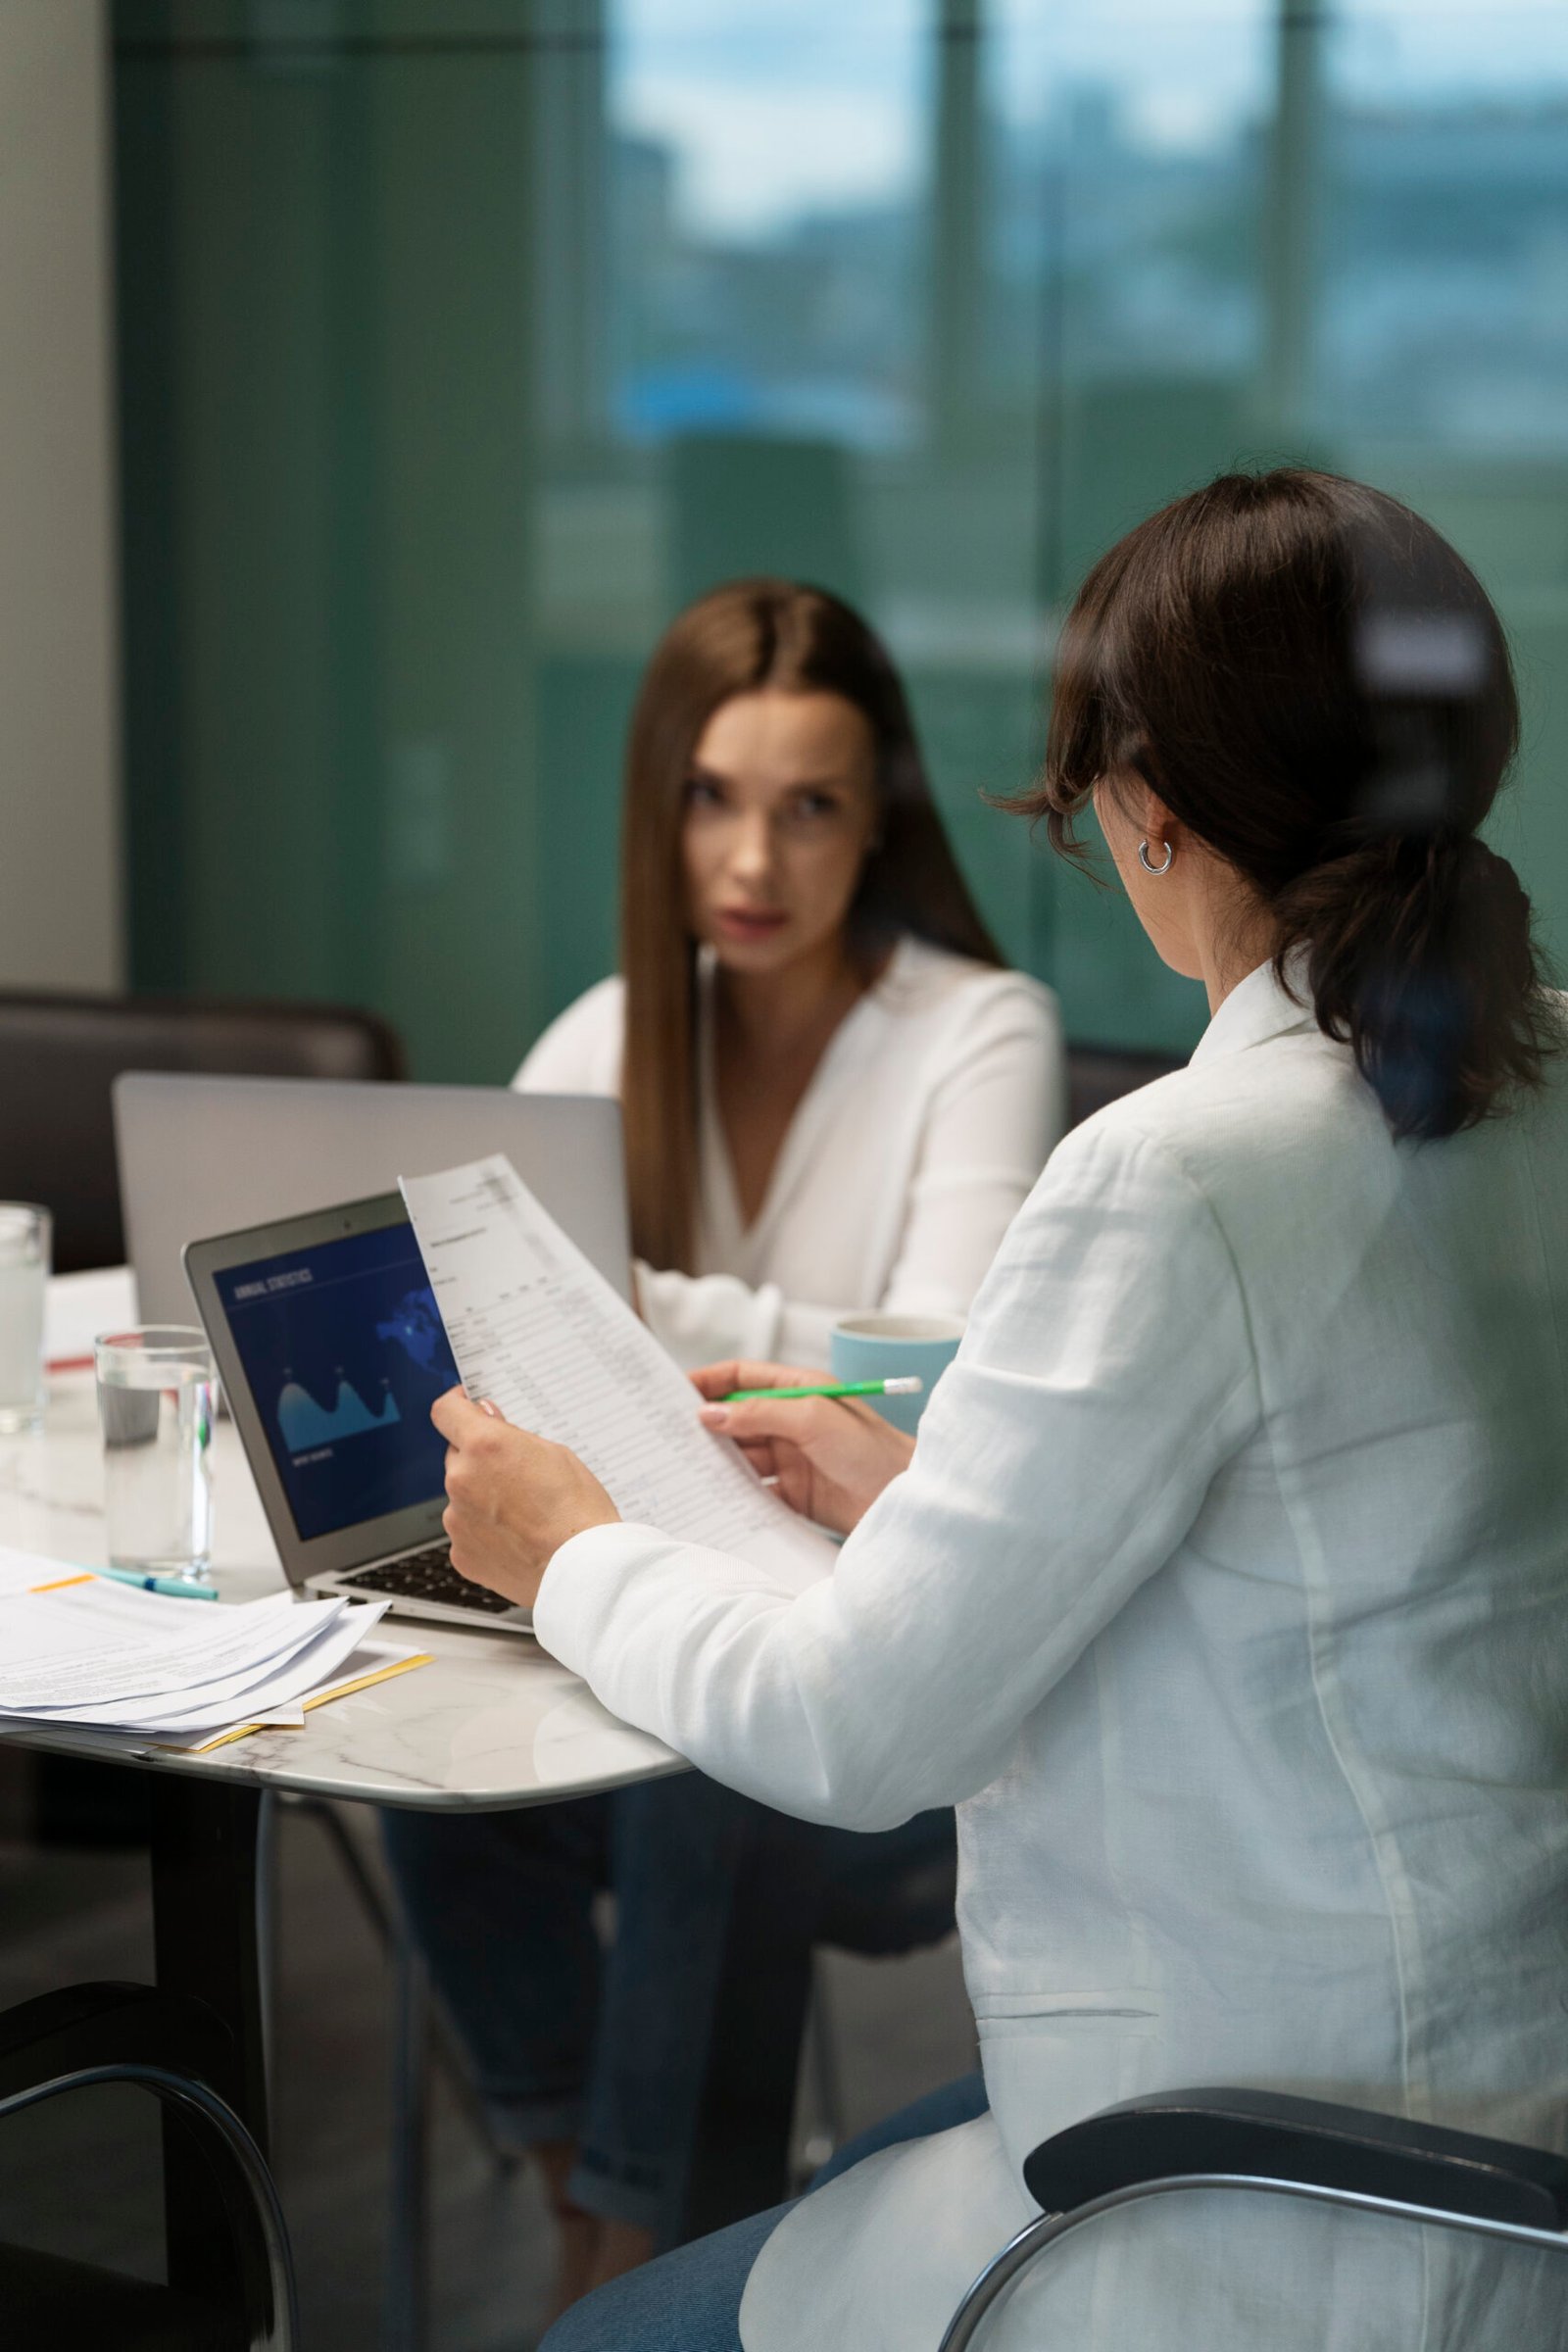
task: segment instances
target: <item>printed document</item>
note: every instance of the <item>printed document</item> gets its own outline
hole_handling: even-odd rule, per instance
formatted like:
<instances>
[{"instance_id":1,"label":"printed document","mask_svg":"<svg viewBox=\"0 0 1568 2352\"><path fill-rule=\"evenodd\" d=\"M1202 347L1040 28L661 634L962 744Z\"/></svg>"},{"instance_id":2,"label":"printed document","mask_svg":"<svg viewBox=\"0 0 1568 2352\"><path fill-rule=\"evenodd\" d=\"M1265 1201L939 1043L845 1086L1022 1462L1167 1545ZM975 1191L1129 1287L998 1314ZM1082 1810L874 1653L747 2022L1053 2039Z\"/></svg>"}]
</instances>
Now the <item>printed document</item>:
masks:
<instances>
[{"instance_id":1,"label":"printed document","mask_svg":"<svg viewBox=\"0 0 1568 2352\"><path fill-rule=\"evenodd\" d=\"M599 1477L624 1518L747 1560L796 1591L831 1572L836 1548L760 1483L732 1443L705 1430L697 1419L698 1395L651 1334L532 1195L506 1157L498 1155L437 1175L400 1182L463 1384L471 1399L491 1399L510 1422L571 1448Z\"/></svg>"},{"instance_id":2,"label":"printed document","mask_svg":"<svg viewBox=\"0 0 1568 2352\"><path fill-rule=\"evenodd\" d=\"M237 1674L202 1685L191 1690L161 1693L154 1698L101 1703L92 1708L91 1722L103 1728L143 1730L154 1725L160 1732L214 1731L273 1706L294 1706L302 1695L334 1678L390 1607L389 1599L351 1603L285 1658L271 1662L262 1673Z\"/></svg>"},{"instance_id":3,"label":"printed document","mask_svg":"<svg viewBox=\"0 0 1568 2352\"><path fill-rule=\"evenodd\" d=\"M48 1558L0 1547L0 1719L125 1731L218 1728L280 1705L296 1706L303 1694L339 1671L390 1605L386 1599L358 1603L341 1596L302 1603L286 1592L247 1604L225 1605L163 1595L105 1580Z\"/></svg>"}]
</instances>

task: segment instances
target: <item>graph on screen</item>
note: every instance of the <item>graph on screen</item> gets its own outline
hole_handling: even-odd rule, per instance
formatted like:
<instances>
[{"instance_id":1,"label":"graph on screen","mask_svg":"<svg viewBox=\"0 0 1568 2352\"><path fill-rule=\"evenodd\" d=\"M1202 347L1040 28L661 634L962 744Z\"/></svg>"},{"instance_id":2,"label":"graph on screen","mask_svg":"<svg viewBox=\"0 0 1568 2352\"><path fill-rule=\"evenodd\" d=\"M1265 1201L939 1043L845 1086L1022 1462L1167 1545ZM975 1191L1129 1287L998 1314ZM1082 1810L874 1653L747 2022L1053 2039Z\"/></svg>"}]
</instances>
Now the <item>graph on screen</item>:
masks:
<instances>
[{"instance_id":1,"label":"graph on screen","mask_svg":"<svg viewBox=\"0 0 1568 2352\"><path fill-rule=\"evenodd\" d=\"M445 1443L429 1418L433 1401L459 1377L412 1229L403 1222L300 1248L224 1270L219 1278L232 1333L299 1534L305 1540L437 1500L444 1485Z\"/></svg>"},{"instance_id":2,"label":"graph on screen","mask_svg":"<svg viewBox=\"0 0 1568 2352\"><path fill-rule=\"evenodd\" d=\"M345 1379L338 1382L334 1405L324 1408L299 1382L287 1382L280 1393L276 1409L278 1425L289 1451L296 1454L393 1425L401 1419L395 1396L387 1391L379 1413L373 1413L356 1389Z\"/></svg>"}]
</instances>

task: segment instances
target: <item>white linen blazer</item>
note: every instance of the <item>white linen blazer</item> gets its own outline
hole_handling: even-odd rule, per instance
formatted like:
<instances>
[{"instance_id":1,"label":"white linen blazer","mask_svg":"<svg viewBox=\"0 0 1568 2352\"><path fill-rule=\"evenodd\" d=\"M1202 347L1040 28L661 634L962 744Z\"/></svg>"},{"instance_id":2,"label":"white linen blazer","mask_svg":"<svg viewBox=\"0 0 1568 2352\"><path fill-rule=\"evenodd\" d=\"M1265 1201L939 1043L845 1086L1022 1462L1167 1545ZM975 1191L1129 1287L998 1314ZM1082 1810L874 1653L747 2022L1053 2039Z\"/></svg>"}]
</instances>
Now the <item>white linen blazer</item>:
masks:
<instances>
[{"instance_id":1,"label":"white linen blazer","mask_svg":"<svg viewBox=\"0 0 1568 2352\"><path fill-rule=\"evenodd\" d=\"M855 1309L964 1316L1011 1218L1023 1201L1064 1126L1064 1061L1054 996L1028 975L983 966L906 937L832 1036L791 1123L757 1219L744 1225L712 1085L710 962L700 964L698 1046L700 1195L695 1239L695 1276L638 1266L639 1299L649 1326L686 1368L735 1355L825 1366L832 1324ZM623 1037L623 982L612 977L586 993L544 1032L513 1081L520 1090L618 1094Z\"/></svg>"},{"instance_id":2,"label":"white linen blazer","mask_svg":"<svg viewBox=\"0 0 1568 2352\"><path fill-rule=\"evenodd\" d=\"M1260 2084L1562 2148L1568 2105L1568 1076L1457 1138L1396 1146L1347 1050L1326 1040L1263 968L1225 1001L1188 1068L1107 1108L1062 1143L1007 1237L925 1417L914 1461L865 1517L823 1581L791 1597L754 1569L633 1525L589 1531L556 1553L535 1608L538 1636L617 1713L664 1738L710 1774L804 1817L873 1829L957 1801L962 1946L992 2109L973 2125L872 2158L791 2212L755 2264L741 2315L745 2352L931 2352L968 2278L1031 2213L1019 2167L1039 2139L1108 2103L1159 2088ZM1066 2244L1009 2305L993 2340L1006 2352L1568 2352L1565 2263L1280 2201L1208 2195L1115 2214Z\"/></svg>"}]
</instances>

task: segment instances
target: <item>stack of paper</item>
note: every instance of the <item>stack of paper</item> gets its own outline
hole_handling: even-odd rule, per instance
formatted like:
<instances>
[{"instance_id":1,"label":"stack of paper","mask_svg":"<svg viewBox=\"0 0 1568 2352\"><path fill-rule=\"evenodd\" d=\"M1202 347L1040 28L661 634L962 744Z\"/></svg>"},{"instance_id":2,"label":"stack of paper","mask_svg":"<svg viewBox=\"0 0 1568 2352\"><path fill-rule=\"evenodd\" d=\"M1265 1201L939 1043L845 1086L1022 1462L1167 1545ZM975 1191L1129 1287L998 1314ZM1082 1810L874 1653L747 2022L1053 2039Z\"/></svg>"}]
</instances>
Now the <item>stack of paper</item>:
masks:
<instances>
[{"instance_id":1,"label":"stack of paper","mask_svg":"<svg viewBox=\"0 0 1568 2352\"><path fill-rule=\"evenodd\" d=\"M61 1563L0 1547L0 1726L21 1723L149 1738L187 1748L206 1745L241 1727L301 1723L306 1705L335 1684L386 1671L388 1662L414 1656L377 1643L366 1658L367 1639L390 1603L338 1598L297 1603L289 1592L250 1604L223 1606L156 1594L62 1567Z\"/></svg>"}]
</instances>

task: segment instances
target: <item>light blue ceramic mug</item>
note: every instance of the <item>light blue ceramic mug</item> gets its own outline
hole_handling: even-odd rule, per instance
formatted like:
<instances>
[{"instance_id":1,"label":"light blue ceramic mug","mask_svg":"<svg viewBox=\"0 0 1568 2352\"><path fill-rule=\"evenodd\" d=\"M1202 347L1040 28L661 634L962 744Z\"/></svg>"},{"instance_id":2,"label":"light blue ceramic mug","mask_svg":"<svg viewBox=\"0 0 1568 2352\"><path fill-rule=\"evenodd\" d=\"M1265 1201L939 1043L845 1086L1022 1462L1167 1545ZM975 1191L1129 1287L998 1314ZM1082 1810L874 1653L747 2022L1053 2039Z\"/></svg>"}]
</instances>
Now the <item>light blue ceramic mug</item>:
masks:
<instances>
[{"instance_id":1,"label":"light blue ceramic mug","mask_svg":"<svg viewBox=\"0 0 1568 2352\"><path fill-rule=\"evenodd\" d=\"M870 1400L877 1411L902 1430L913 1433L938 1378L956 1353L965 1326L960 1318L937 1315L923 1316L869 1312L842 1318L830 1335L830 1366L835 1380L854 1381L918 1375L924 1384L921 1395Z\"/></svg>"}]
</instances>

